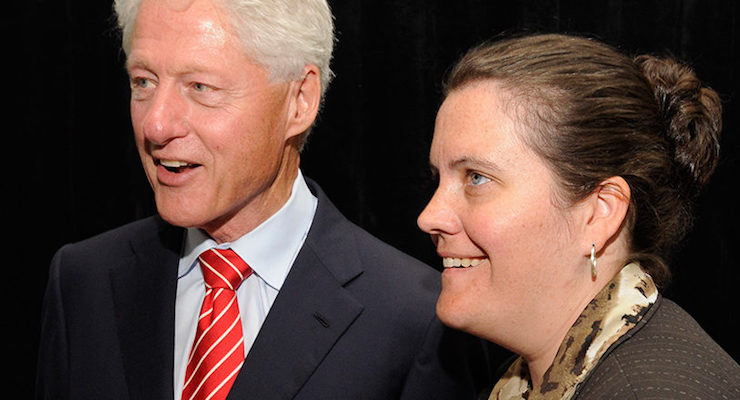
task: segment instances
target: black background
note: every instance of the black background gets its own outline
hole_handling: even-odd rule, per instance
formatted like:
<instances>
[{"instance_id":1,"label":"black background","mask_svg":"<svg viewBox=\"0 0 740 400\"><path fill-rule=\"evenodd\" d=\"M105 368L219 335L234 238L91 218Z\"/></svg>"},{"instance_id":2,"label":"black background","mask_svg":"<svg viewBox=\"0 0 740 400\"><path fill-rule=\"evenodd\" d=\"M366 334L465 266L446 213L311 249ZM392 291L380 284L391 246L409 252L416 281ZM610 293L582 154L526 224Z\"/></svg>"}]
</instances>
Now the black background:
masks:
<instances>
[{"instance_id":1,"label":"black background","mask_svg":"<svg viewBox=\"0 0 740 400\"><path fill-rule=\"evenodd\" d=\"M332 66L337 76L327 94L325 106L302 159L303 173L319 182L340 209L355 222L386 241L434 266L440 265L429 238L417 229L415 220L432 191L427 159L435 114L440 101L440 83L449 66L470 46L505 32L568 32L595 36L630 53L674 54L694 67L702 79L721 94L725 106L721 164L698 204L695 228L670 262L675 273L673 284L664 294L688 310L735 359L740 361L740 345L733 327L739 316L735 295L740 279L733 250L738 244L737 181L740 72L740 7L734 0L618 0L584 1L531 0L515 1L346 0L332 2L338 39ZM3 183L6 256L6 306L8 322L2 323L14 332L8 355L16 366L8 377L21 392L32 393L41 302L52 252L64 243L75 241L153 213L155 207L134 147L128 112L128 86L109 0L29 0L7 4L2 23L2 61L6 104L3 108L5 178Z\"/></svg>"}]
</instances>

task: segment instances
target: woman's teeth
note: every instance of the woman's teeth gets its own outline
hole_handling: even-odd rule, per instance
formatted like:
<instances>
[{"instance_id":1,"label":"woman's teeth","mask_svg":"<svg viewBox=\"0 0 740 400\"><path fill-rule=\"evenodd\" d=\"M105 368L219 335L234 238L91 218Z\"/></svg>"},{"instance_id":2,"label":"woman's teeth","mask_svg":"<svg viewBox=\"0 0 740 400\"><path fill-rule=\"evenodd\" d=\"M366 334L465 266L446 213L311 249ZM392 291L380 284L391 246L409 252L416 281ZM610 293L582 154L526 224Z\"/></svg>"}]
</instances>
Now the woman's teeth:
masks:
<instances>
[{"instance_id":1,"label":"woman's teeth","mask_svg":"<svg viewBox=\"0 0 740 400\"><path fill-rule=\"evenodd\" d=\"M456 258L444 257L443 260L443 266L446 268L465 268L473 266L476 266L485 260L480 258Z\"/></svg>"}]
</instances>

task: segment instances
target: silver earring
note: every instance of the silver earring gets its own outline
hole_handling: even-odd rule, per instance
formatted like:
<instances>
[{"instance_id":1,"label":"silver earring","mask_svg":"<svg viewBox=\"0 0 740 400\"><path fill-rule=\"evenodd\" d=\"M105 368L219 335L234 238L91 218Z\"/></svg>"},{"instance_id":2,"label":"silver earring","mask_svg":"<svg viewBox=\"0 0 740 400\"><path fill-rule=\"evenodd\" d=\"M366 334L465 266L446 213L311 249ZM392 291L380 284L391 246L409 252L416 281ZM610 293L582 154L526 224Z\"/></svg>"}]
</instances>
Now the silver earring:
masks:
<instances>
[{"instance_id":1,"label":"silver earring","mask_svg":"<svg viewBox=\"0 0 740 400\"><path fill-rule=\"evenodd\" d=\"M591 270L592 280L596 280L597 276L597 272L596 267L597 267L597 263L595 255L595 244L592 243L591 254L590 253Z\"/></svg>"}]
</instances>

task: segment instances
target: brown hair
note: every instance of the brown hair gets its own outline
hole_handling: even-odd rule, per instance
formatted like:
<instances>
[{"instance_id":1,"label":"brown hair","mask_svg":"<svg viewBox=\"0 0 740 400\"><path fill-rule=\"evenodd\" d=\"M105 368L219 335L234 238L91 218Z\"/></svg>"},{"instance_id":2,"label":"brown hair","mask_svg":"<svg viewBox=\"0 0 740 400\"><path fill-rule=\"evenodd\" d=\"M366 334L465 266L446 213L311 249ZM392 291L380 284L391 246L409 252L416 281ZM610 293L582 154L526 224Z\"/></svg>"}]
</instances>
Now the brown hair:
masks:
<instances>
[{"instance_id":1,"label":"brown hair","mask_svg":"<svg viewBox=\"0 0 740 400\"><path fill-rule=\"evenodd\" d=\"M481 45L471 50L455 65L445 85L445 94L477 80L496 80L514 98L521 121L534 133L523 138L550 166L559 180L562 197L571 205L591 194L603 180L613 176L622 176L630 186L631 198L625 225L631 234L629 262L637 261L651 274L658 285L665 285L670 275L663 259L672 246L681 240L690 227L692 202L715 168L719 154L719 136L721 128L721 102L713 90L704 87L690 68L671 59L643 55L633 59L596 40L556 34L519 37Z\"/></svg>"}]
</instances>

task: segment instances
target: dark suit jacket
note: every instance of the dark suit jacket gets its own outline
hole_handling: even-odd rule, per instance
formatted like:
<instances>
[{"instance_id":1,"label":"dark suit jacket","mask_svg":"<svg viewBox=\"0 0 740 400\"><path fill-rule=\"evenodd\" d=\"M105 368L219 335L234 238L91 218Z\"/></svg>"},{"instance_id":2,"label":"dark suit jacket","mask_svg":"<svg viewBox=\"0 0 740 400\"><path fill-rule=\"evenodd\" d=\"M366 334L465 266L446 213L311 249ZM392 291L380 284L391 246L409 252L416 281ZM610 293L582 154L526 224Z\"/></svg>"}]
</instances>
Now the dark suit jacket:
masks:
<instances>
[{"instance_id":1,"label":"dark suit jacket","mask_svg":"<svg viewBox=\"0 0 740 400\"><path fill-rule=\"evenodd\" d=\"M635 327L613 344L578 390L573 399L740 399L740 366L715 342L710 338L692 317L672 301L660 297Z\"/></svg>"},{"instance_id":2,"label":"dark suit jacket","mask_svg":"<svg viewBox=\"0 0 740 400\"><path fill-rule=\"evenodd\" d=\"M318 198L318 210L307 238L230 392L230 399L460 399L473 396L476 390L471 383L466 354L481 351L468 337L444 328L435 317L435 304L439 289L439 275L435 270L389 247L345 219L314 183L308 183ZM153 216L59 250L52 263L45 301L37 385L37 398L108 399L169 399L173 397L173 348L176 277L184 230L168 224Z\"/></svg>"}]
</instances>

